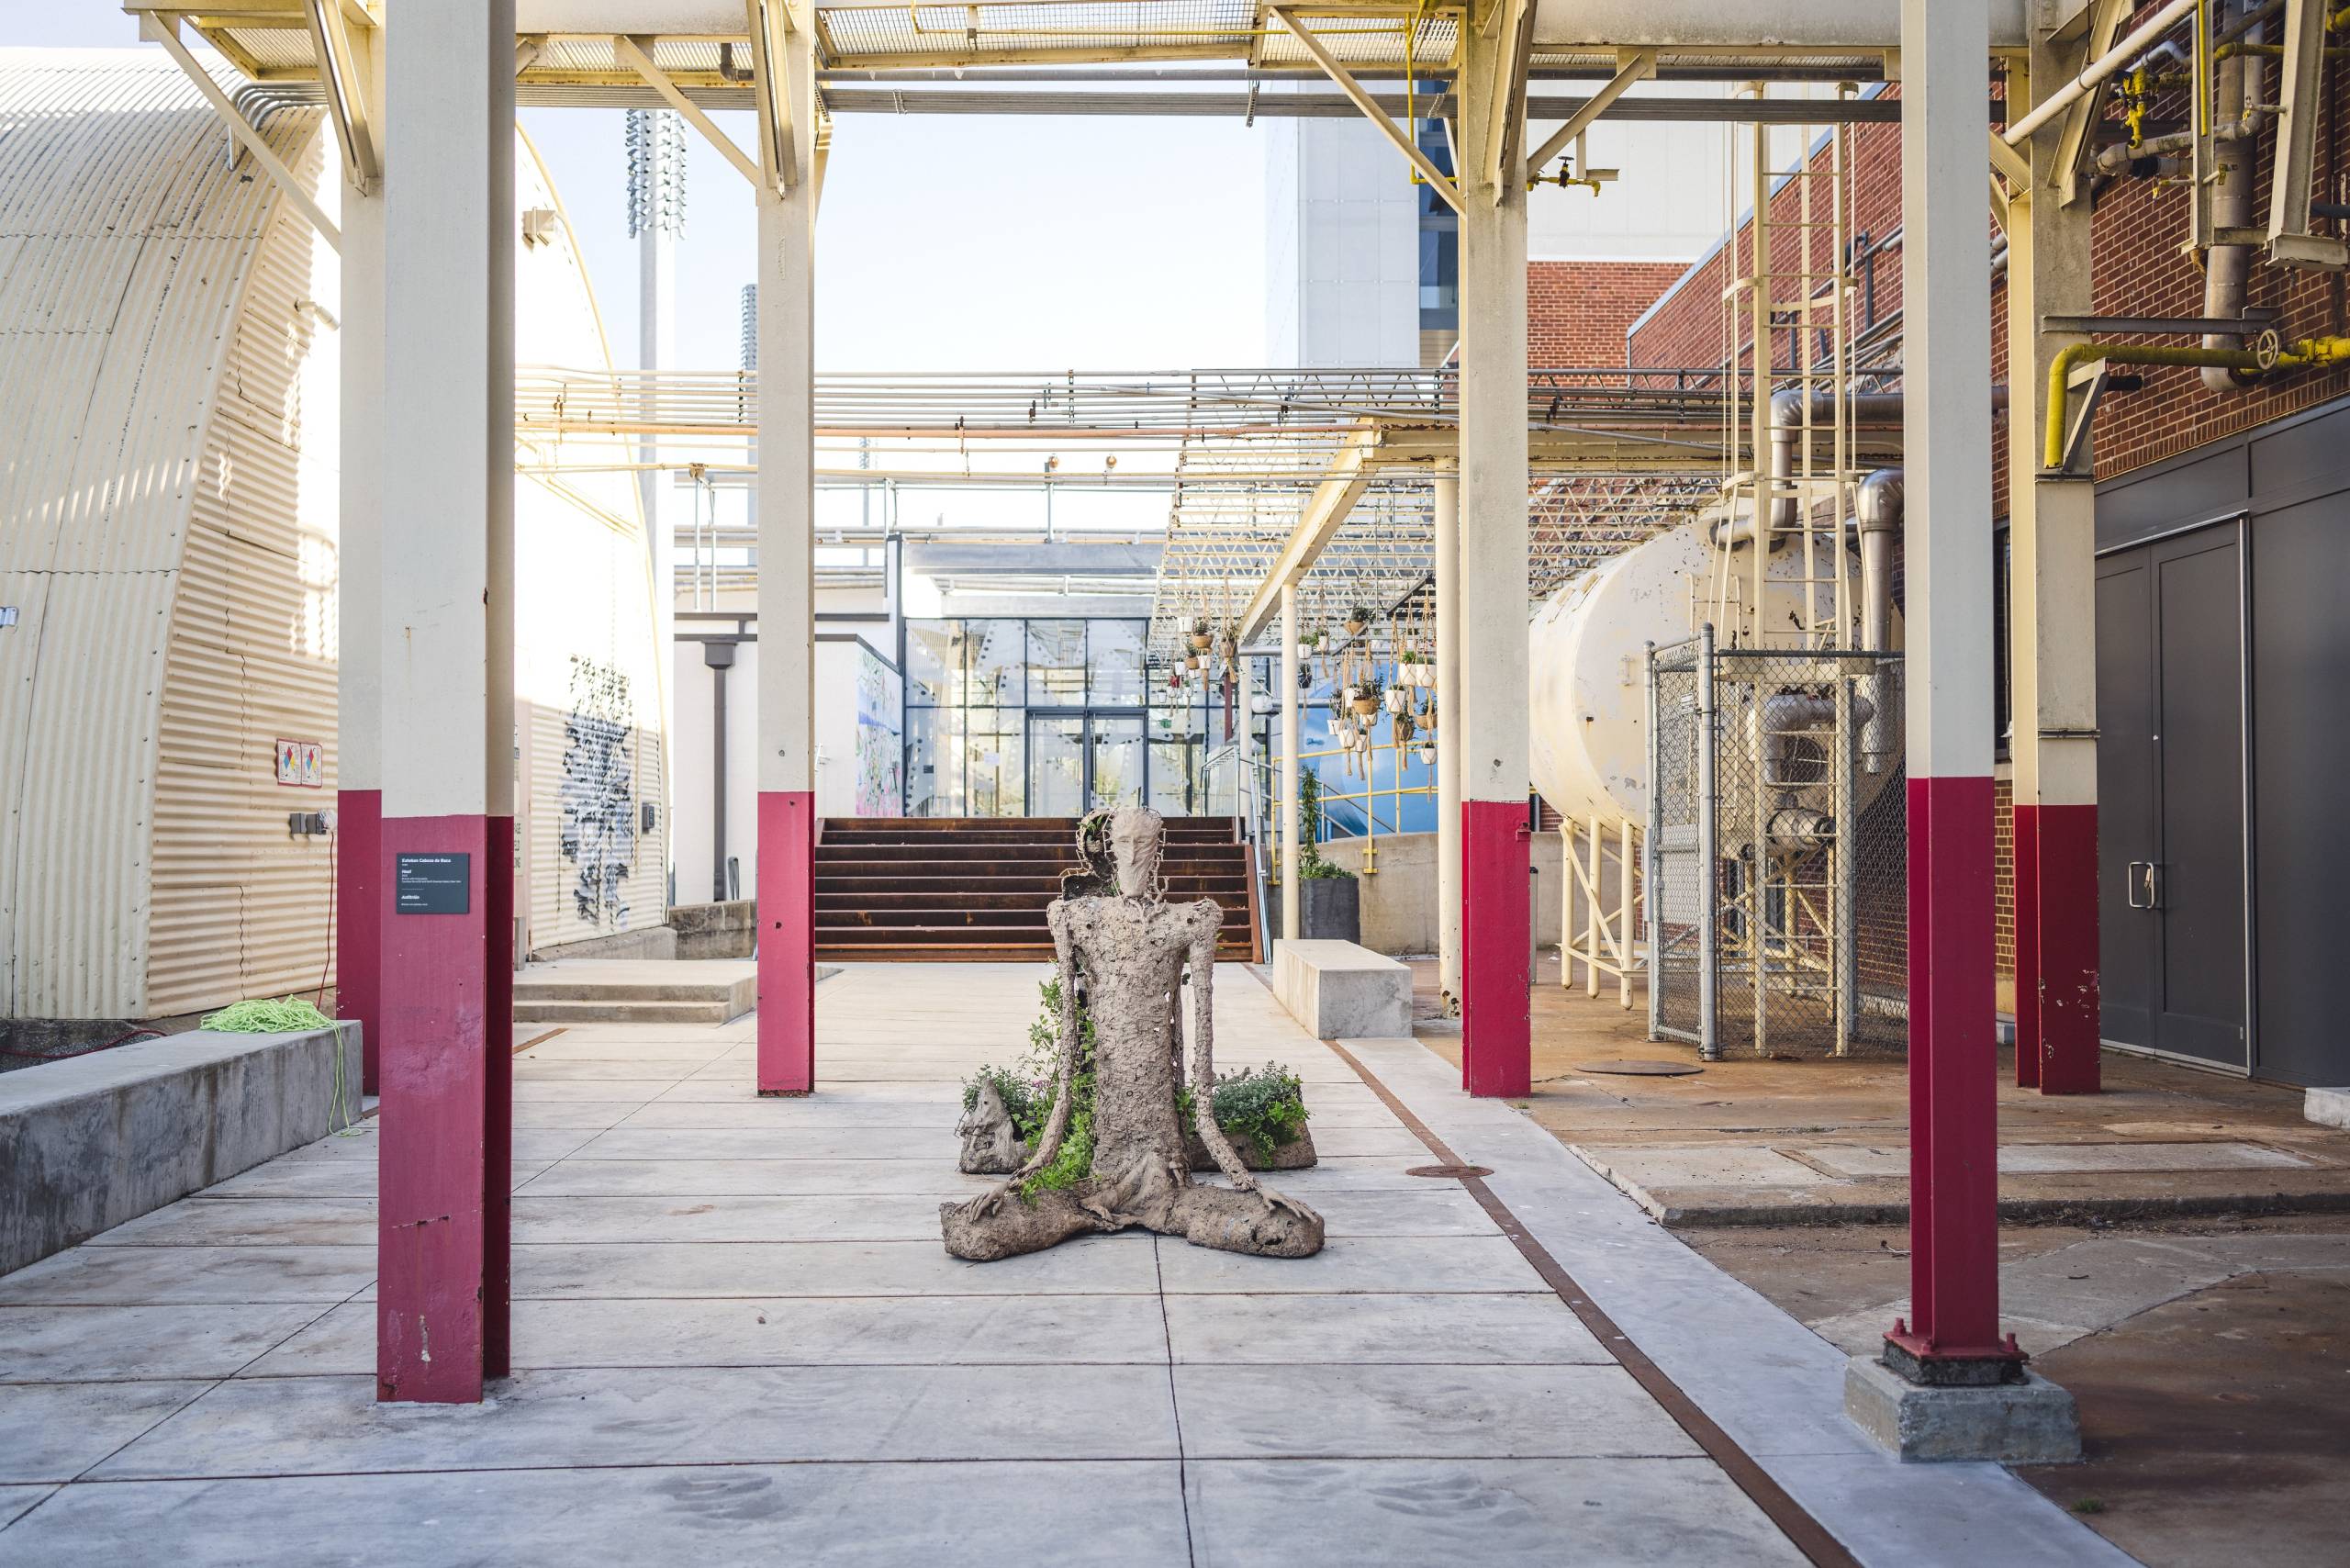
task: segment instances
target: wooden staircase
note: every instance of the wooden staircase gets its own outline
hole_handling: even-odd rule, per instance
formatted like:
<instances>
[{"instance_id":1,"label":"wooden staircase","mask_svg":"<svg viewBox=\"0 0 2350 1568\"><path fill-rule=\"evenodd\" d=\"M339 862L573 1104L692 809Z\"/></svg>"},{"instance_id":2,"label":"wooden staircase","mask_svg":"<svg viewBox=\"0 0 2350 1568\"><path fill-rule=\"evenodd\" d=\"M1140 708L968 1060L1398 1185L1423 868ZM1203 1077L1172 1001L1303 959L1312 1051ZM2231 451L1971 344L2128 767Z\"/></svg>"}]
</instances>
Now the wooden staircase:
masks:
<instances>
[{"instance_id":1,"label":"wooden staircase","mask_svg":"<svg viewBox=\"0 0 2350 1568\"><path fill-rule=\"evenodd\" d=\"M814 946L817 958L872 962L1049 961L1054 955L1045 909L1059 893L1058 873L1077 864L1074 818L832 818L823 820L814 864ZM1168 818L1165 870L1169 902L1212 898L1224 908L1218 958L1230 961L1257 961L1255 890L1248 846L1238 838L1237 819L1226 817Z\"/></svg>"}]
</instances>

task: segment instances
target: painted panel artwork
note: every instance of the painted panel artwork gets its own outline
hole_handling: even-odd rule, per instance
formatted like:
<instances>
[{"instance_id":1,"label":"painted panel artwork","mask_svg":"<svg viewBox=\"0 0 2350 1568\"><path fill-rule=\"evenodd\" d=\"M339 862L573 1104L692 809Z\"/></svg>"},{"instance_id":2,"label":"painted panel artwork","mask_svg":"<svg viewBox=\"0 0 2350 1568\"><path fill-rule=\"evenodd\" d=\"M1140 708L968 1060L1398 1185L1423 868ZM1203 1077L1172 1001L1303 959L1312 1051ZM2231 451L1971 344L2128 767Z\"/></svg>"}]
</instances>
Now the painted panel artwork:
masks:
<instances>
[{"instance_id":1,"label":"painted panel artwork","mask_svg":"<svg viewBox=\"0 0 2350 1568\"><path fill-rule=\"evenodd\" d=\"M629 678L614 666L574 655L571 661L571 705L565 721L565 750L557 798L561 812L559 852L578 868L572 892L578 917L599 926L626 929L630 918L624 886L632 871L637 838L632 747L632 709Z\"/></svg>"},{"instance_id":2,"label":"painted panel artwork","mask_svg":"<svg viewBox=\"0 0 2350 1568\"><path fill-rule=\"evenodd\" d=\"M855 812L860 817L896 816L903 814L903 765L901 694L896 674L883 660L860 644L856 699L856 773Z\"/></svg>"}]
</instances>

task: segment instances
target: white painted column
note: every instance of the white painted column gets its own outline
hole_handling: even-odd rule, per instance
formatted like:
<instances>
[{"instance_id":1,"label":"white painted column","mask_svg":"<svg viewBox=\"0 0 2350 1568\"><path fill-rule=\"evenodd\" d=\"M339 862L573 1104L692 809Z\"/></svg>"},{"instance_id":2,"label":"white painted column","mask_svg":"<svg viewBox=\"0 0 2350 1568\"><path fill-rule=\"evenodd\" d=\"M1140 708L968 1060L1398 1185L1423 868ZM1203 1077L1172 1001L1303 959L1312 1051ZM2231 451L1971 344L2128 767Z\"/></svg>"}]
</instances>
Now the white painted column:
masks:
<instances>
[{"instance_id":1,"label":"white painted column","mask_svg":"<svg viewBox=\"0 0 2350 1568\"><path fill-rule=\"evenodd\" d=\"M514 298L518 218L515 204L514 0L403 0L386 45L385 117L392 180L383 205L384 330L381 575L383 1025L377 1387L383 1400L473 1403L507 1365L512 1002Z\"/></svg>"},{"instance_id":2,"label":"white painted column","mask_svg":"<svg viewBox=\"0 0 2350 1568\"><path fill-rule=\"evenodd\" d=\"M817 198L811 129L803 125L794 141L798 164L785 191L762 188L757 198L757 441L758 633L757 729L759 990L757 1087L762 1094L802 1094L814 1089L812 850L816 842L813 700L813 255ZM794 30L783 50L791 77L790 101L803 110L814 98L806 37Z\"/></svg>"},{"instance_id":3,"label":"white painted column","mask_svg":"<svg viewBox=\"0 0 2350 1568\"><path fill-rule=\"evenodd\" d=\"M1460 743L1463 723L1459 661L1460 605L1459 582L1460 484L1457 472L1439 472L1434 481L1434 587L1436 606L1437 799L1438 926L1440 989L1449 1003L1458 1006L1461 984L1461 774Z\"/></svg>"},{"instance_id":4,"label":"white painted column","mask_svg":"<svg viewBox=\"0 0 2350 1568\"><path fill-rule=\"evenodd\" d=\"M1995 1104L1992 629L1990 279L1986 230L1983 95L1988 49L1987 0L1902 0L1907 655L1908 1069L1911 1092L1913 1316L1897 1343L1917 1357L1998 1357Z\"/></svg>"},{"instance_id":5,"label":"white painted column","mask_svg":"<svg viewBox=\"0 0 2350 1568\"><path fill-rule=\"evenodd\" d=\"M1280 625L1281 640L1281 747L1278 839L1281 884L1281 940L1299 940L1301 917L1302 816L1300 809L1300 660L1294 584L1285 584L1280 593Z\"/></svg>"},{"instance_id":6,"label":"white painted column","mask_svg":"<svg viewBox=\"0 0 2350 1568\"><path fill-rule=\"evenodd\" d=\"M381 178L367 194L340 181L340 289L337 306L339 367L339 523L337 540L337 642L336 1015L362 1025L364 1092L379 1092L381 920L378 867L382 820L381 538L384 475L385 273L384 189ZM374 30L353 29L352 39L371 106L383 104L383 53Z\"/></svg>"},{"instance_id":7,"label":"white painted column","mask_svg":"<svg viewBox=\"0 0 2350 1568\"><path fill-rule=\"evenodd\" d=\"M1444 721L1458 724L1462 801L1463 1085L1475 1095L1523 1096L1530 1087L1528 749L1528 525L1527 191L1517 170L1505 170L1498 187L1490 182L1489 107L1508 29L1465 28L1459 116L1460 373L1459 599L1460 711Z\"/></svg>"},{"instance_id":8,"label":"white painted column","mask_svg":"<svg viewBox=\"0 0 2350 1568\"><path fill-rule=\"evenodd\" d=\"M2091 312L2090 204L2086 184L2070 207L2061 202L2061 182L2035 173L2036 189L2010 200L2008 279L2009 595L2017 1081L2047 1093L2095 1092L2100 1085L2099 949L2096 801L2096 615L2093 481L2042 474L2048 372L2059 342L2038 329L2043 316ZM2031 80L2042 92L2070 79L2078 52L2034 41ZM2065 123L2060 116L2025 151L2043 167Z\"/></svg>"}]
</instances>

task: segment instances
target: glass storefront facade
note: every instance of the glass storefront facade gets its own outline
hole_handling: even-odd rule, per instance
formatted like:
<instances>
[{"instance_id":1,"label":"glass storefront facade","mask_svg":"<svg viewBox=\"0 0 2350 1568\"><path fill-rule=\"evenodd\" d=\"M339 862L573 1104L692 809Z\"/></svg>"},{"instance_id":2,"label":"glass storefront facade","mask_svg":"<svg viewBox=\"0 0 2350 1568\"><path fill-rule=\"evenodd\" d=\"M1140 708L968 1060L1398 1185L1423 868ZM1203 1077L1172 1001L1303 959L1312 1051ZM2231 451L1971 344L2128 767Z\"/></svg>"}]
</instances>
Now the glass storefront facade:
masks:
<instances>
[{"instance_id":1,"label":"glass storefront facade","mask_svg":"<svg viewBox=\"0 0 2350 1568\"><path fill-rule=\"evenodd\" d=\"M1094 807L1144 801L1166 815L1234 813L1235 768L1221 768L1210 784L1205 758L1224 744L1224 703L1150 681L1144 655L1148 622L1136 618L957 618L906 622L905 678L906 812L917 816L1074 816ZM1234 712L1234 735L1248 719Z\"/></svg>"}]
</instances>

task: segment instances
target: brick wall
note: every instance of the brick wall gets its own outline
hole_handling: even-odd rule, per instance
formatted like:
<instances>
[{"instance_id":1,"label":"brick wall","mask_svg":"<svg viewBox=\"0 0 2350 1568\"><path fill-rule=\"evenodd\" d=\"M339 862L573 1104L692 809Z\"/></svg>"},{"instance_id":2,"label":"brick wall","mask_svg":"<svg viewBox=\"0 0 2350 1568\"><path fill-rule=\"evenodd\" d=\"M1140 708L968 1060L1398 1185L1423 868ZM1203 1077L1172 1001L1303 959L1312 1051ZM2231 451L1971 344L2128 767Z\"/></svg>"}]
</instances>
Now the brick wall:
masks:
<instances>
[{"instance_id":1,"label":"brick wall","mask_svg":"<svg viewBox=\"0 0 2350 1568\"><path fill-rule=\"evenodd\" d=\"M1627 328L1686 270L1682 263L1604 261L1530 262L1528 268L1528 361L1533 366L1553 368L1620 365L1627 363Z\"/></svg>"}]
</instances>

